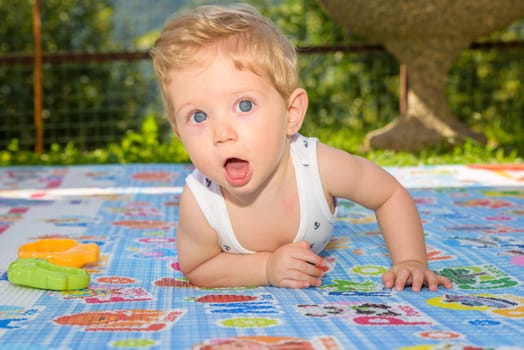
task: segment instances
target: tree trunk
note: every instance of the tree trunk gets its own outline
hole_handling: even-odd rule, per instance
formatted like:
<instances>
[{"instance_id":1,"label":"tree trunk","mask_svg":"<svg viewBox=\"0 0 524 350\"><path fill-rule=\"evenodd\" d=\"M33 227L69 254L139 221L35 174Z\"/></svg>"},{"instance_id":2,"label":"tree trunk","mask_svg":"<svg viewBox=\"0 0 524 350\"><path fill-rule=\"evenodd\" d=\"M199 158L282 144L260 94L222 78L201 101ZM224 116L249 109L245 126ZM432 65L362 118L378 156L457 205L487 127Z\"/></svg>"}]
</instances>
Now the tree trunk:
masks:
<instances>
[{"instance_id":1,"label":"tree trunk","mask_svg":"<svg viewBox=\"0 0 524 350\"><path fill-rule=\"evenodd\" d=\"M368 134L365 141L366 147L373 149L388 149L408 151L415 151L438 145L452 145L467 138L472 138L481 142L486 142L483 134L474 132L464 124L457 120L449 108L446 92L446 86L448 73L457 55L469 45L469 40L435 38L422 41L388 41L383 44L398 60L406 65L408 78L408 91L407 108L406 113L384 127Z\"/></svg>"},{"instance_id":2,"label":"tree trunk","mask_svg":"<svg viewBox=\"0 0 524 350\"><path fill-rule=\"evenodd\" d=\"M366 141L367 147L412 151L443 144L452 144L469 137L484 142L486 136L474 132L455 118L449 108L445 92L447 74L455 58L464 49L476 38L502 28L524 15L524 0L412 0L406 1L384 0L317 0L328 14L346 28L355 33L384 44L407 68L409 89L408 94L408 108L406 113L385 127L368 134Z\"/></svg>"}]
</instances>

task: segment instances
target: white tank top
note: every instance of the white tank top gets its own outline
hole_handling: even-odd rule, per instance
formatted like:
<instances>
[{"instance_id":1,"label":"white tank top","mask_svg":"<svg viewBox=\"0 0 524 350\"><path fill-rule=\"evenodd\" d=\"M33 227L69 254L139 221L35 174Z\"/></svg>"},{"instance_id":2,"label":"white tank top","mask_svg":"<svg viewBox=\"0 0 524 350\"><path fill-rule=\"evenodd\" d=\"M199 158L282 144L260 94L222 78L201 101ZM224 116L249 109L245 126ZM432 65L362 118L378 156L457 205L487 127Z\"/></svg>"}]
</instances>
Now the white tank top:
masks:
<instances>
[{"instance_id":1,"label":"white tank top","mask_svg":"<svg viewBox=\"0 0 524 350\"><path fill-rule=\"evenodd\" d=\"M317 138L307 138L299 134L292 135L290 149L292 161L295 168L296 179L299 199L300 215L300 223L294 242L305 240L309 242L312 250L316 253L320 252L328 243L332 234L336 213L332 213L327 202L324 194L319 172L317 158ZM218 184L203 175L199 170L195 169L191 174L186 177L186 183L191 191L209 224L217 233L222 250L226 252L248 254L254 252L243 247L238 241L232 227L225 202Z\"/></svg>"}]
</instances>

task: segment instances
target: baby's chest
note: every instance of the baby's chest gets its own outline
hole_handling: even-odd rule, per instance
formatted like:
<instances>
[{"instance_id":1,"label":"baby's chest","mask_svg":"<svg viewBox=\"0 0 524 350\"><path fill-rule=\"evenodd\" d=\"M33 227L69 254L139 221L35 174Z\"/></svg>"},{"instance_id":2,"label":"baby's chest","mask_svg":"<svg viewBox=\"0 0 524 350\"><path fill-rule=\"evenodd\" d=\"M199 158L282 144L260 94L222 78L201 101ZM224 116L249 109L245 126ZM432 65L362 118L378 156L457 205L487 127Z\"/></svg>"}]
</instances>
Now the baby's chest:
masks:
<instances>
[{"instance_id":1,"label":"baby's chest","mask_svg":"<svg viewBox=\"0 0 524 350\"><path fill-rule=\"evenodd\" d=\"M300 223L300 212L298 204L294 205L281 205L275 204L274 208L269 208L265 210L254 211L250 213L246 211L231 216L233 229L237 239L244 248L255 251L273 251L285 244L292 243L296 238Z\"/></svg>"}]
</instances>

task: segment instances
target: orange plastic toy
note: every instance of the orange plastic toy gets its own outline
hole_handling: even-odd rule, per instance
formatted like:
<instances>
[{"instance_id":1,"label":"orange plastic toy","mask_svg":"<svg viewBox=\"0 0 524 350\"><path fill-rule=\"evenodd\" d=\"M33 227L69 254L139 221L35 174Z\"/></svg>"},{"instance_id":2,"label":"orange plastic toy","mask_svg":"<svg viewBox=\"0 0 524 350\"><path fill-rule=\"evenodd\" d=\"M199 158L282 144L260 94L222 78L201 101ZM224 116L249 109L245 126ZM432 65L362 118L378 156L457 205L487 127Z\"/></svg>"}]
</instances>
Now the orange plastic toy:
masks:
<instances>
[{"instance_id":1,"label":"orange plastic toy","mask_svg":"<svg viewBox=\"0 0 524 350\"><path fill-rule=\"evenodd\" d=\"M99 246L93 243L79 244L76 240L70 239L42 239L37 241L25 244L20 247L18 253L19 258L41 258L57 265L75 267L81 267L87 264L98 261L99 255Z\"/></svg>"}]
</instances>

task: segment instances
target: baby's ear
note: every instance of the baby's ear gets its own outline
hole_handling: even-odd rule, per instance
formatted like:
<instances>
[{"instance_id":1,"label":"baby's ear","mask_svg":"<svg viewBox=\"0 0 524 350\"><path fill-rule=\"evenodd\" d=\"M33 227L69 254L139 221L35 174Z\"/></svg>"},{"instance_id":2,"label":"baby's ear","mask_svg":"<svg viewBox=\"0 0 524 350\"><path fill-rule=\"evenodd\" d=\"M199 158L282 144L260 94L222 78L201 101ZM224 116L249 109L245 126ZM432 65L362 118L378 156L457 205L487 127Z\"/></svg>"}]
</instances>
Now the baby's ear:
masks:
<instances>
[{"instance_id":1,"label":"baby's ear","mask_svg":"<svg viewBox=\"0 0 524 350\"><path fill-rule=\"evenodd\" d=\"M308 105L308 99L307 92L301 88L296 88L289 97L287 110L288 122L288 129L287 131L288 135L292 135L296 133L300 130L306 114Z\"/></svg>"}]
</instances>

